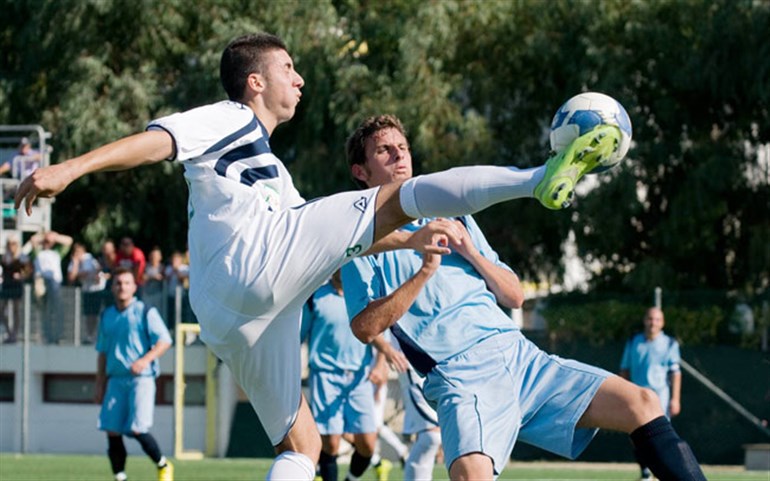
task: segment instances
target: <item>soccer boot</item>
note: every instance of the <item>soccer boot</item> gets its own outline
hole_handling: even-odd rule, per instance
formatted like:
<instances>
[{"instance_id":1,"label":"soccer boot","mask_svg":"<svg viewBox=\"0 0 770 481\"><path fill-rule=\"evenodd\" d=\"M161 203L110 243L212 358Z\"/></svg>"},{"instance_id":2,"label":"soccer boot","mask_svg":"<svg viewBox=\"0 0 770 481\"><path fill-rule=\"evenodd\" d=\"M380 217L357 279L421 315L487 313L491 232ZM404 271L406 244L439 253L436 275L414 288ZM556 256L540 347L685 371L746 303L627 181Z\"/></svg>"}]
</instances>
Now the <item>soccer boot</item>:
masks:
<instances>
[{"instance_id":1,"label":"soccer boot","mask_svg":"<svg viewBox=\"0 0 770 481\"><path fill-rule=\"evenodd\" d=\"M389 475L392 468L392 463L388 460L383 458L375 467L375 472L377 476L377 481L388 481Z\"/></svg>"},{"instance_id":2,"label":"soccer boot","mask_svg":"<svg viewBox=\"0 0 770 481\"><path fill-rule=\"evenodd\" d=\"M173 466L170 461L166 460L166 465L158 469L158 481L173 481Z\"/></svg>"},{"instance_id":3,"label":"soccer boot","mask_svg":"<svg viewBox=\"0 0 770 481\"><path fill-rule=\"evenodd\" d=\"M568 207L573 199L575 186L579 179L594 169L617 150L620 143L621 133L616 126L602 125L583 135L574 140L566 149L550 158L546 163L546 172L543 178L534 189L534 196L547 208L556 210Z\"/></svg>"}]
</instances>

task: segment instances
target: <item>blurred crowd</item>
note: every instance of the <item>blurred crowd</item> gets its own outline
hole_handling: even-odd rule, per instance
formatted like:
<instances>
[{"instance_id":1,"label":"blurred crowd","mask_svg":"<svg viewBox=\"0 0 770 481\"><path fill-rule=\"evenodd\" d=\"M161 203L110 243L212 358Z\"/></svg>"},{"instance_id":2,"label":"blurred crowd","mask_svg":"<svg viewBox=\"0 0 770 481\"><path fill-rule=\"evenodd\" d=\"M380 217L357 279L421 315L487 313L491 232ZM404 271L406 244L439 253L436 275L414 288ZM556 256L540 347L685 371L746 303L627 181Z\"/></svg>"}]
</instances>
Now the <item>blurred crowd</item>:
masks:
<instances>
[{"instance_id":1,"label":"blurred crowd","mask_svg":"<svg viewBox=\"0 0 770 481\"><path fill-rule=\"evenodd\" d=\"M195 322L187 296L189 269L188 253L175 251L166 259L158 246L152 247L147 254L128 237L122 237L117 244L109 238L103 242L98 253L90 253L83 243L75 242L71 236L52 231L35 233L23 245L18 235L10 234L6 239L5 249L1 259L0 311L4 333L3 343L16 343L22 317L24 285L29 284L41 313L43 340L53 345L61 341L63 332L62 288L66 286L78 287L81 298L79 314L84 326L83 343L94 343L101 311L112 303L111 280L113 271L118 267L130 269L134 273L139 288L137 294L145 303L158 309L170 329L179 318L187 322Z\"/></svg>"}]
</instances>

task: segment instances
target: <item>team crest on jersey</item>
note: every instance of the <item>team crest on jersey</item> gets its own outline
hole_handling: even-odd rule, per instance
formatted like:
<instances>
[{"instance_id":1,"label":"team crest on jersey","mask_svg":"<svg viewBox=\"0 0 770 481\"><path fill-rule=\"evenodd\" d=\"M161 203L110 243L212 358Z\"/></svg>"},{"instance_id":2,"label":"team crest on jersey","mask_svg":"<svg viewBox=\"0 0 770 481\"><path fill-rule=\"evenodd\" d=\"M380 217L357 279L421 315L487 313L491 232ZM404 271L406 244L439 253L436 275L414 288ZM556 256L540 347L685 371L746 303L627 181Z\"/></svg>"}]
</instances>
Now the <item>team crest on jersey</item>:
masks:
<instances>
[{"instance_id":1,"label":"team crest on jersey","mask_svg":"<svg viewBox=\"0 0 770 481\"><path fill-rule=\"evenodd\" d=\"M345 253L345 257L350 257L355 256L361 252L362 251L362 247L359 243L355 245L350 247L346 249Z\"/></svg>"},{"instance_id":2,"label":"team crest on jersey","mask_svg":"<svg viewBox=\"0 0 770 481\"><path fill-rule=\"evenodd\" d=\"M366 197L362 197L360 198L354 202L354 207L358 210L364 213L367 207L368 203L368 199Z\"/></svg>"}]
</instances>

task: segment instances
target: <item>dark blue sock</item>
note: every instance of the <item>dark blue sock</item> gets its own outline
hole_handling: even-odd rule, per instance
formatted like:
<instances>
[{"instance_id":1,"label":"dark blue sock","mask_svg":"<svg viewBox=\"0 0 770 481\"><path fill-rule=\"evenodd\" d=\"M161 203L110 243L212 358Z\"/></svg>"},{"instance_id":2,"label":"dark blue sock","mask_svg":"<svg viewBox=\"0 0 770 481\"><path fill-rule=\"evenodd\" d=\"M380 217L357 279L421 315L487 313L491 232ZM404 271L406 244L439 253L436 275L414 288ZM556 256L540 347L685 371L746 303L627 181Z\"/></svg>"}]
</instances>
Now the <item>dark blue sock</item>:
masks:
<instances>
[{"instance_id":1,"label":"dark blue sock","mask_svg":"<svg viewBox=\"0 0 770 481\"><path fill-rule=\"evenodd\" d=\"M134 436L140 444L144 452L152 459L154 463L160 462L162 455L159 447L156 441L153 436L149 433L140 433L138 434L134 434Z\"/></svg>"},{"instance_id":2,"label":"dark blue sock","mask_svg":"<svg viewBox=\"0 0 770 481\"><path fill-rule=\"evenodd\" d=\"M337 456L330 455L323 451L321 451L319 461L319 473L323 480L324 481L338 481L338 473Z\"/></svg>"},{"instance_id":3,"label":"dark blue sock","mask_svg":"<svg viewBox=\"0 0 770 481\"><path fill-rule=\"evenodd\" d=\"M108 455L111 465L114 474L125 471L125 467L127 454L122 436L108 436Z\"/></svg>"},{"instance_id":4,"label":"dark blue sock","mask_svg":"<svg viewBox=\"0 0 770 481\"><path fill-rule=\"evenodd\" d=\"M654 474L662 481L707 481L689 445L679 437L666 417L661 416L638 428L630 434L637 456L641 464L649 467Z\"/></svg>"},{"instance_id":5,"label":"dark blue sock","mask_svg":"<svg viewBox=\"0 0 770 481\"><path fill-rule=\"evenodd\" d=\"M352 454L349 470L350 474L356 477L360 477L365 471L368 467L371 460L371 456L367 457L362 456L358 451L354 451L353 456Z\"/></svg>"}]
</instances>

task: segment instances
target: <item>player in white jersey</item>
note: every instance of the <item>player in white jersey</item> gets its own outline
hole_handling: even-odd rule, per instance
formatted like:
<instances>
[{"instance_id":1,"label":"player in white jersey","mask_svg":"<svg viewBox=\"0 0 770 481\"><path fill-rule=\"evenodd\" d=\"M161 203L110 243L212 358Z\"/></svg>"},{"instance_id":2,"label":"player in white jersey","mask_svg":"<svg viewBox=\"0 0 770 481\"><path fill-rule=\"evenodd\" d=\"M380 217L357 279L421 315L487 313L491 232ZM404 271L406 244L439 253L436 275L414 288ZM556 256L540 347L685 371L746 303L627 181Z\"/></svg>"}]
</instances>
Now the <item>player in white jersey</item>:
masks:
<instances>
[{"instance_id":1,"label":"player in white jersey","mask_svg":"<svg viewBox=\"0 0 770 481\"><path fill-rule=\"evenodd\" d=\"M429 241L435 236L458 238L452 223L437 224L415 236L392 231L415 218L469 214L506 200L535 197L547 208L558 209L570 204L576 182L616 151L621 133L615 127L600 127L576 139L573 144L539 168L522 171L506 167L482 166L458 168L364 191L342 193L304 204L284 166L270 151L268 138L278 125L293 118L304 83L281 39L261 32L236 38L223 50L219 75L229 100L152 121L147 131L116 141L82 155L35 171L21 183L14 198L17 209L23 205L29 215L37 197L54 197L76 179L96 171L123 170L166 160L183 163L189 188L190 298L201 327L201 337L213 352L226 363L247 394L278 454L268 475L269 479L312 479L320 450L320 437L300 388L299 321L303 302L344 263L374 247L374 251L412 246L442 255L450 251Z\"/></svg>"},{"instance_id":2,"label":"player in white jersey","mask_svg":"<svg viewBox=\"0 0 770 481\"><path fill-rule=\"evenodd\" d=\"M413 367L426 377L423 393L437 409L447 467L451 479L491 480L501 473L517 439L572 459L583 451L599 427L629 433L637 453L659 478L669 480L706 480L689 446L677 435L664 415L654 393L593 366L545 354L524 337L497 304L512 308L521 306L524 297L517 276L496 256L470 215L455 221L462 230L462 243L449 242L454 252L443 257L400 250L357 258L342 269L346 301L354 333L364 343L390 328ZM366 119L347 141L347 152L353 178L368 187L411 178L411 156L403 127L397 118L387 115ZM423 219L402 228L413 231L432 221Z\"/></svg>"}]
</instances>

